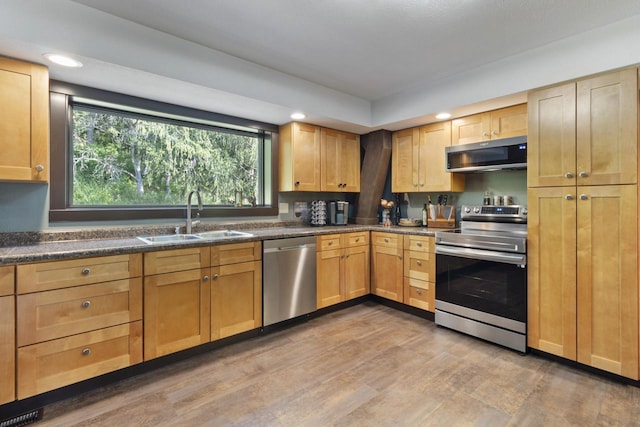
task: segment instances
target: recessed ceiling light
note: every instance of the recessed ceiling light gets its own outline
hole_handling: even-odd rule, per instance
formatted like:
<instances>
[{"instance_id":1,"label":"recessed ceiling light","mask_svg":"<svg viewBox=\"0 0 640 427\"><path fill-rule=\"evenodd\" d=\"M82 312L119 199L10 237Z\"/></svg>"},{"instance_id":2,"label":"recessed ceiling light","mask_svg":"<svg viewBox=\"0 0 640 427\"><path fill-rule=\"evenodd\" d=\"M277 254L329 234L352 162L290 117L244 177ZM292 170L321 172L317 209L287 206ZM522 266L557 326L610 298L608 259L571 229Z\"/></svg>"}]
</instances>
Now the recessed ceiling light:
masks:
<instances>
[{"instance_id":1,"label":"recessed ceiling light","mask_svg":"<svg viewBox=\"0 0 640 427\"><path fill-rule=\"evenodd\" d=\"M445 119L447 119L451 117L451 114L446 112L441 112L443 113L438 113L435 117L435 118L440 120Z\"/></svg>"},{"instance_id":2,"label":"recessed ceiling light","mask_svg":"<svg viewBox=\"0 0 640 427\"><path fill-rule=\"evenodd\" d=\"M290 117L295 120L300 120L306 118L306 116L304 113L300 112L294 112L296 113L292 113Z\"/></svg>"},{"instance_id":3,"label":"recessed ceiling light","mask_svg":"<svg viewBox=\"0 0 640 427\"><path fill-rule=\"evenodd\" d=\"M84 66L81 62L67 56L52 53L49 53L42 55L47 59L52 62L59 65L67 67L78 68Z\"/></svg>"}]
</instances>

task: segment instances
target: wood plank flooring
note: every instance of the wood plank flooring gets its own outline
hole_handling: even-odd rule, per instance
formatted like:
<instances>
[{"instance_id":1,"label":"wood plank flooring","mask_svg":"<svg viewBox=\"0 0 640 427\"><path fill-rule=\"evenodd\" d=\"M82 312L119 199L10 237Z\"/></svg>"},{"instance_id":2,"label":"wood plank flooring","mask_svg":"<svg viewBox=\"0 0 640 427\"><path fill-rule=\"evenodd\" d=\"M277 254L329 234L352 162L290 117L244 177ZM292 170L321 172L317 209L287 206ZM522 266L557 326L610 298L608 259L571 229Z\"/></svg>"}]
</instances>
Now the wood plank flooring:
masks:
<instances>
[{"instance_id":1,"label":"wood plank flooring","mask_svg":"<svg viewBox=\"0 0 640 427\"><path fill-rule=\"evenodd\" d=\"M44 418L37 426L428 426L640 426L640 389L625 385L532 355L527 356L439 327L432 322L371 302L367 302L281 331L236 344L45 407Z\"/></svg>"}]
</instances>

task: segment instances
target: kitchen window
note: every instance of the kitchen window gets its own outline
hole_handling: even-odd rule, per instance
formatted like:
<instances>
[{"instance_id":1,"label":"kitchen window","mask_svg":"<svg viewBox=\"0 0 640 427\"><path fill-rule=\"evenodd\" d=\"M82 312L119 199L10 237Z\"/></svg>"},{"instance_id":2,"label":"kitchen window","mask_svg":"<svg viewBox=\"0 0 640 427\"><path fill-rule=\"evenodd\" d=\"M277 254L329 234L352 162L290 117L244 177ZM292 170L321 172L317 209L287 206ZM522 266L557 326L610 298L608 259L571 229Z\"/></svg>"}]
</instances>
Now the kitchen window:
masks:
<instances>
[{"instance_id":1,"label":"kitchen window","mask_svg":"<svg viewBox=\"0 0 640 427\"><path fill-rule=\"evenodd\" d=\"M52 81L51 86L51 198L50 221L63 221L170 218L184 218L187 196L191 190L199 189L205 206L202 217L257 216L277 215L277 189L277 126L109 92Z\"/></svg>"}]
</instances>

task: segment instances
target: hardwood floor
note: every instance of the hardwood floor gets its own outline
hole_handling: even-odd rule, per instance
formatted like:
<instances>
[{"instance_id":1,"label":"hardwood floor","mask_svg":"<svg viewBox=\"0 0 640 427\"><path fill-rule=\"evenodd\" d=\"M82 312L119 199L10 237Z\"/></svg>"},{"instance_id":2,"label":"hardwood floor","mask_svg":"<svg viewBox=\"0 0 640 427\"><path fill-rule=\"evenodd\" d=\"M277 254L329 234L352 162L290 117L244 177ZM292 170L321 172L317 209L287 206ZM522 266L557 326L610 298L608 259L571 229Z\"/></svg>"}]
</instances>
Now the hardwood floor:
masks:
<instances>
[{"instance_id":1,"label":"hardwood floor","mask_svg":"<svg viewBox=\"0 0 640 427\"><path fill-rule=\"evenodd\" d=\"M439 327L432 322L368 301L291 328L227 347L48 406L38 426L317 426L466 426L574 426L609 425L640 426L640 389L625 385L532 355L527 356Z\"/></svg>"}]
</instances>

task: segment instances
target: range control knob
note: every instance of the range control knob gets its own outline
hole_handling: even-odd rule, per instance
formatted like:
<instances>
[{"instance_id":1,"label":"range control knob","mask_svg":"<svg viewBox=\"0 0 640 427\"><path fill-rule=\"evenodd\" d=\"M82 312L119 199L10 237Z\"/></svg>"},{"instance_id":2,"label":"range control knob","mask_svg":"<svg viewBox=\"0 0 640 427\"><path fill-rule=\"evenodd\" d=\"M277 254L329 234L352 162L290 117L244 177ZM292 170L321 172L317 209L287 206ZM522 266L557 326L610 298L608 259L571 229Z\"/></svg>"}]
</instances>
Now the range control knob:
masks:
<instances>
[{"instance_id":1,"label":"range control knob","mask_svg":"<svg viewBox=\"0 0 640 427\"><path fill-rule=\"evenodd\" d=\"M522 211L521 212L523 216L527 216L528 210L527 212L527 208L522 208Z\"/></svg>"},{"instance_id":2,"label":"range control knob","mask_svg":"<svg viewBox=\"0 0 640 427\"><path fill-rule=\"evenodd\" d=\"M471 208L469 207L465 207L465 213L467 213L467 214L471 212Z\"/></svg>"},{"instance_id":3,"label":"range control knob","mask_svg":"<svg viewBox=\"0 0 640 427\"><path fill-rule=\"evenodd\" d=\"M478 207L474 207L473 211L477 214L480 213L480 208Z\"/></svg>"}]
</instances>

